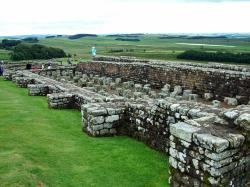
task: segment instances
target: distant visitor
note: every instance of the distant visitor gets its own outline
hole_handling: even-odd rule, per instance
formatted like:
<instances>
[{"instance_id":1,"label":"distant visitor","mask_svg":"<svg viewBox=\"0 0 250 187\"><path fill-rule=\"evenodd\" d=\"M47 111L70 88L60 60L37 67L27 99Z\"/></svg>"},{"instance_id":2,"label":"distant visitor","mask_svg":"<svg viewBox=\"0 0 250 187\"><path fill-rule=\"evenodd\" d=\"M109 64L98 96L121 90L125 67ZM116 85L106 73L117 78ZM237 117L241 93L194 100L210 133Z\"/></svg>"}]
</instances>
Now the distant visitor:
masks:
<instances>
[{"instance_id":1,"label":"distant visitor","mask_svg":"<svg viewBox=\"0 0 250 187\"><path fill-rule=\"evenodd\" d=\"M0 63L0 76L2 76L4 72L4 65L3 67L4 62L2 60Z\"/></svg>"},{"instance_id":2,"label":"distant visitor","mask_svg":"<svg viewBox=\"0 0 250 187\"><path fill-rule=\"evenodd\" d=\"M72 65L71 59L69 57L67 60L68 65Z\"/></svg>"},{"instance_id":3,"label":"distant visitor","mask_svg":"<svg viewBox=\"0 0 250 187\"><path fill-rule=\"evenodd\" d=\"M51 61L50 63L49 61L48 66L48 67L46 68L51 69L52 65Z\"/></svg>"},{"instance_id":4,"label":"distant visitor","mask_svg":"<svg viewBox=\"0 0 250 187\"><path fill-rule=\"evenodd\" d=\"M92 47L91 52L93 57L97 56L96 55L97 50L96 49L95 47Z\"/></svg>"},{"instance_id":5,"label":"distant visitor","mask_svg":"<svg viewBox=\"0 0 250 187\"><path fill-rule=\"evenodd\" d=\"M32 66L32 64L28 63L27 65L26 63L26 68L27 70L31 70Z\"/></svg>"}]
</instances>

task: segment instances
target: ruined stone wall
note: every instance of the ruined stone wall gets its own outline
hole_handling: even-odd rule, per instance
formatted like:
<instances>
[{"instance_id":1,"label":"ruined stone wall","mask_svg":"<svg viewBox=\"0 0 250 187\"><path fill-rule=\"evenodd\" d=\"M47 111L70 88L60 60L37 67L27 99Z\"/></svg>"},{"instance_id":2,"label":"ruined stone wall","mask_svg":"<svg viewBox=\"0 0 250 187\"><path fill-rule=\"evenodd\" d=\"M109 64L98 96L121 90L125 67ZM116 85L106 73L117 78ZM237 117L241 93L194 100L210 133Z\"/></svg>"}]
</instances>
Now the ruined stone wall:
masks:
<instances>
[{"instance_id":1,"label":"ruined stone wall","mask_svg":"<svg viewBox=\"0 0 250 187\"><path fill-rule=\"evenodd\" d=\"M203 67L202 65L196 66L192 65L175 65L172 63L168 64L156 63L146 63L138 62L134 63L130 62L118 62L94 61L87 63L81 63L77 66L76 71L80 71L86 73L96 74L102 76L108 76L114 78L120 77L124 81L129 81L133 80L135 83L150 84L155 88L162 88L166 84L170 84L172 90L174 86L179 85L186 89L190 89L194 91L194 93L198 94L203 97L204 93L212 93L214 99L222 100L226 97L233 97L238 98L239 102L245 104L250 100L250 71L246 68L233 68L215 69L208 66Z\"/></svg>"},{"instance_id":2,"label":"ruined stone wall","mask_svg":"<svg viewBox=\"0 0 250 187\"><path fill-rule=\"evenodd\" d=\"M169 161L170 161L171 182L172 186L181 186L185 185L192 186L248 186L250 181L250 173L248 172L250 168L249 130L245 127L242 127L247 123L246 117L250 111L248 105L244 105L231 109L221 109L217 112L213 112L202 117L191 120L187 120L170 125L170 146L169 151L170 157Z\"/></svg>"}]
</instances>

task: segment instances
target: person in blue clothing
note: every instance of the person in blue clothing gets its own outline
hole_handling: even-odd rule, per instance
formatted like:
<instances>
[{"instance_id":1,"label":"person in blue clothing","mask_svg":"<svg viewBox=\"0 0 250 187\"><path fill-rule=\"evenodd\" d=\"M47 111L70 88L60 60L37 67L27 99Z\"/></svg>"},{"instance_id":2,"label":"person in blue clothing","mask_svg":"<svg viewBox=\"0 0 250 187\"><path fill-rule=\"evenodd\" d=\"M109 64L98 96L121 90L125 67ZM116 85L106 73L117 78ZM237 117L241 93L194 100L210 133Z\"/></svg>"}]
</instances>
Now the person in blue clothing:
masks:
<instances>
[{"instance_id":1,"label":"person in blue clothing","mask_svg":"<svg viewBox=\"0 0 250 187\"><path fill-rule=\"evenodd\" d=\"M97 52L96 48L94 47L92 47L91 52L93 57L95 57Z\"/></svg>"},{"instance_id":2,"label":"person in blue clothing","mask_svg":"<svg viewBox=\"0 0 250 187\"><path fill-rule=\"evenodd\" d=\"M4 72L3 60L2 62L1 60L0 65L0 76L2 76Z\"/></svg>"}]
</instances>

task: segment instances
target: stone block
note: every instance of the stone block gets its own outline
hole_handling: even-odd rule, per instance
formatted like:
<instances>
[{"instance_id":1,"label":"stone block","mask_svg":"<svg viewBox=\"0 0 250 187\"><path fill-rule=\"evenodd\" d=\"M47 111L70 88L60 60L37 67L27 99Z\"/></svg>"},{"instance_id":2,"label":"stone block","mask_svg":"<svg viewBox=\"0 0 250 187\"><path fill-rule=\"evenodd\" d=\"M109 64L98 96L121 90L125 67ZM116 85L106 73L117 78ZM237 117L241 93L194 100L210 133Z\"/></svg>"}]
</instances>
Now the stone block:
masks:
<instances>
[{"instance_id":1,"label":"stone block","mask_svg":"<svg viewBox=\"0 0 250 187\"><path fill-rule=\"evenodd\" d=\"M229 148L229 141L226 139L214 136L210 134L200 133L202 134L196 133L194 133L193 137L193 141L194 141L196 145L200 146L205 148L216 152L217 153L223 152L224 151Z\"/></svg>"},{"instance_id":2,"label":"stone block","mask_svg":"<svg viewBox=\"0 0 250 187\"><path fill-rule=\"evenodd\" d=\"M129 89L127 89L123 91L123 97L130 98L132 97L132 91Z\"/></svg>"},{"instance_id":3,"label":"stone block","mask_svg":"<svg viewBox=\"0 0 250 187\"><path fill-rule=\"evenodd\" d=\"M198 99L198 95L196 94L189 94L189 101L197 102Z\"/></svg>"},{"instance_id":4,"label":"stone block","mask_svg":"<svg viewBox=\"0 0 250 187\"><path fill-rule=\"evenodd\" d=\"M225 103L229 105L236 106L238 105L238 102L236 98L225 97L224 100Z\"/></svg>"},{"instance_id":5,"label":"stone block","mask_svg":"<svg viewBox=\"0 0 250 187\"><path fill-rule=\"evenodd\" d=\"M109 130L110 134L112 135L117 134L117 130L113 128Z\"/></svg>"},{"instance_id":6,"label":"stone block","mask_svg":"<svg viewBox=\"0 0 250 187\"><path fill-rule=\"evenodd\" d=\"M134 87L136 92L141 92L143 87L142 86L141 84L135 84Z\"/></svg>"},{"instance_id":7,"label":"stone block","mask_svg":"<svg viewBox=\"0 0 250 187\"><path fill-rule=\"evenodd\" d=\"M174 88L174 92L178 95L182 94L182 87L180 86L175 86Z\"/></svg>"},{"instance_id":8,"label":"stone block","mask_svg":"<svg viewBox=\"0 0 250 187\"><path fill-rule=\"evenodd\" d=\"M107 129L103 129L101 130L100 131L100 135L103 135L101 136L105 135L109 135L110 133L108 132L111 132Z\"/></svg>"},{"instance_id":9,"label":"stone block","mask_svg":"<svg viewBox=\"0 0 250 187\"><path fill-rule=\"evenodd\" d=\"M192 90L184 90L183 93L183 97L184 99L188 99L190 94L192 94Z\"/></svg>"},{"instance_id":10,"label":"stone block","mask_svg":"<svg viewBox=\"0 0 250 187\"><path fill-rule=\"evenodd\" d=\"M250 113L245 113L243 114L242 114L236 119L234 123L239 126L243 128L247 131L250 131Z\"/></svg>"},{"instance_id":11,"label":"stone block","mask_svg":"<svg viewBox=\"0 0 250 187\"><path fill-rule=\"evenodd\" d=\"M105 119L106 124L107 123L111 123L115 122L119 120L119 115L113 115L111 116L107 116Z\"/></svg>"},{"instance_id":12,"label":"stone block","mask_svg":"<svg viewBox=\"0 0 250 187\"><path fill-rule=\"evenodd\" d=\"M107 110L105 109L93 108L89 108L91 109L88 109L89 114L93 115L94 116L103 116L107 114Z\"/></svg>"},{"instance_id":13,"label":"stone block","mask_svg":"<svg viewBox=\"0 0 250 187\"><path fill-rule=\"evenodd\" d=\"M157 98L157 95L155 91L150 91L149 94L149 96L153 98Z\"/></svg>"},{"instance_id":14,"label":"stone block","mask_svg":"<svg viewBox=\"0 0 250 187\"><path fill-rule=\"evenodd\" d=\"M96 116L98 117L93 117L93 120L92 121L94 125L99 124L105 123L104 122L104 117L102 116Z\"/></svg>"},{"instance_id":15,"label":"stone block","mask_svg":"<svg viewBox=\"0 0 250 187\"><path fill-rule=\"evenodd\" d=\"M120 96L124 95L123 94L123 89L121 88L116 88L117 94Z\"/></svg>"},{"instance_id":16,"label":"stone block","mask_svg":"<svg viewBox=\"0 0 250 187\"><path fill-rule=\"evenodd\" d=\"M116 78L115 81L116 85L122 84L120 83L122 82L121 78Z\"/></svg>"},{"instance_id":17,"label":"stone block","mask_svg":"<svg viewBox=\"0 0 250 187\"><path fill-rule=\"evenodd\" d=\"M111 82L109 86L111 90L115 90L116 86L117 85L113 82Z\"/></svg>"},{"instance_id":18,"label":"stone block","mask_svg":"<svg viewBox=\"0 0 250 187\"><path fill-rule=\"evenodd\" d=\"M103 129L104 128L102 124L100 125L92 125L91 127L93 131L98 131Z\"/></svg>"},{"instance_id":19,"label":"stone block","mask_svg":"<svg viewBox=\"0 0 250 187\"><path fill-rule=\"evenodd\" d=\"M170 95L170 90L167 88L162 88L161 90L161 94L162 93Z\"/></svg>"},{"instance_id":20,"label":"stone block","mask_svg":"<svg viewBox=\"0 0 250 187\"><path fill-rule=\"evenodd\" d=\"M133 96L135 99L141 98L143 94L141 93L143 92L135 92L134 91Z\"/></svg>"},{"instance_id":21,"label":"stone block","mask_svg":"<svg viewBox=\"0 0 250 187\"><path fill-rule=\"evenodd\" d=\"M168 90L169 93L171 86L170 84L165 84L163 88L166 90Z\"/></svg>"},{"instance_id":22,"label":"stone block","mask_svg":"<svg viewBox=\"0 0 250 187\"><path fill-rule=\"evenodd\" d=\"M152 90L150 89L152 88L144 86L143 88L143 92L145 92L146 94L150 94L148 93Z\"/></svg>"},{"instance_id":23,"label":"stone block","mask_svg":"<svg viewBox=\"0 0 250 187\"><path fill-rule=\"evenodd\" d=\"M105 128L111 129L113 126L113 124L111 123L104 123L103 126Z\"/></svg>"},{"instance_id":24,"label":"stone block","mask_svg":"<svg viewBox=\"0 0 250 187\"><path fill-rule=\"evenodd\" d=\"M236 119L239 115L239 111L237 110L230 110L225 112L224 111L223 116L227 119L233 120Z\"/></svg>"},{"instance_id":25,"label":"stone block","mask_svg":"<svg viewBox=\"0 0 250 187\"><path fill-rule=\"evenodd\" d=\"M179 138L188 142L192 142L192 138L194 133L200 130L200 128L196 127L193 126L183 122L178 122L178 123L170 125L170 131L171 135L175 136L175 137Z\"/></svg>"},{"instance_id":26,"label":"stone block","mask_svg":"<svg viewBox=\"0 0 250 187\"><path fill-rule=\"evenodd\" d=\"M221 108L221 102L217 100L213 100L212 103L213 107L219 108L220 106Z\"/></svg>"},{"instance_id":27,"label":"stone block","mask_svg":"<svg viewBox=\"0 0 250 187\"><path fill-rule=\"evenodd\" d=\"M235 149L243 145L243 144L245 140L245 138L242 134L230 133L228 135L227 133L226 139L228 140L230 144L230 148Z\"/></svg>"},{"instance_id":28,"label":"stone block","mask_svg":"<svg viewBox=\"0 0 250 187\"><path fill-rule=\"evenodd\" d=\"M169 94L163 93L159 93L159 97L165 99L163 98L169 97Z\"/></svg>"}]
</instances>

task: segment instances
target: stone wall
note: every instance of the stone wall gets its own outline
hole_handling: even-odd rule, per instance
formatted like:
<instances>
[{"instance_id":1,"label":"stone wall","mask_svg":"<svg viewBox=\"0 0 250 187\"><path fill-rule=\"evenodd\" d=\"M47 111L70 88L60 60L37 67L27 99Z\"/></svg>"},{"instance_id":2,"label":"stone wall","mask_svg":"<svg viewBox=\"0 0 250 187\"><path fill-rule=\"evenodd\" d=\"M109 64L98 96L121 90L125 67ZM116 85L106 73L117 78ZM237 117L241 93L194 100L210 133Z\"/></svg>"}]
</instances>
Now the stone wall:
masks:
<instances>
[{"instance_id":1,"label":"stone wall","mask_svg":"<svg viewBox=\"0 0 250 187\"><path fill-rule=\"evenodd\" d=\"M246 104L250 99L250 69L246 67L242 67L222 65L206 65L186 63L160 62L153 62L130 60L127 62L123 59L118 59L120 60L110 58L100 57L93 60L97 60L87 63L81 63L77 66L76 71L80 71L84 73L88 73L115 78L119 77L124 81L129 81L133 80L135 83L150 84L155 88L161 88L166 84L170 84L173 91L174 86L179 85L186 89L194 90L194 93L199 94L202 98L205 93L211 93L214 99L222 100L226 97L233 97L238 98L240 104Z\"/></svg>"},{"instance_id":2,"label":"stone wall","mask_svg":"<svg viewBox=\"0 0 250 187\"><path fill-rule=\"evenodd\" d=\"M245 186L249 182L250 156L248 151L246 151L247 143L245 142L245 138L240 132L217 125L215 126L210 123L206 126L198 124L194 125L187 122L180 122L170 126L170 147L169 152L170 156L169 160L170 164L171 180L172 186L182 186L184 185L193 186Z\"/></svg>"},{"instance_id":3,"label":"stone wall","mask_svg":"<svg viewBox=\"0 0 250 187\"><path fill-rule=\"evenodd\" d=\"M48 93L49 95L49 86L45 84L30 84L27 86L28 88L29 93L28 91L29 96L47 96Z\"/></svg>"},{"instance_id":4,"label":"stone wall","mask_svg":"<svg viewBox=\"0 0 250 187\"><path fill-rule=\"evenodd\" d=\"M116 135L117 133L117 128L121 127L123 125L125 112L125 107L124 103L91 103L83 105L82 104L81 114L82 112L83 130L92 136L105 136Z\"/></svg>"}]
</instances>

